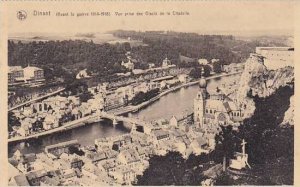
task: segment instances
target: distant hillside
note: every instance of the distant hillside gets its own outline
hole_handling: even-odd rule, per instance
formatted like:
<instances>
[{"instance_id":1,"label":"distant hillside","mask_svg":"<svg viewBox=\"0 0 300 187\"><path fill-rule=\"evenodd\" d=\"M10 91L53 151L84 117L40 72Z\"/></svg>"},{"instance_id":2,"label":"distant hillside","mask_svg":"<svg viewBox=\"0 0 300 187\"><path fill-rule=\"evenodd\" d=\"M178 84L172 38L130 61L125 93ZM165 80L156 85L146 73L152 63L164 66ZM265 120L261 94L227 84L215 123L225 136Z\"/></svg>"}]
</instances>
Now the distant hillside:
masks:
<instances>
[{"instance_id":1,"label":"distant hillside","mask_svg":"<svg viewBox=\"0 0 300 187\"><path fill-rule=\"evenodd\" d=\"M95 43L98 44L102 44L106 42L115 41L119 39L115 37L111 34L95 33L79 33L75 34L57 33L17 33L19 34L14 34L9 36L9 40L17 42L20 41L24 43L44 41L55 41L80 40L90 42L91 40Z\"/></svg>"},{"instance_id":2,"label":"distant hillside","mask_svg":"<svg viewBox=\"0 0 300 187\"><path fill-rule=\"evenodd\" d=\"M237 37L238 40L251 41L259 41L262 45L275 46L294 46L293 41L294 40L292 36L287 36L283 35L281 36L254 36L250 37L242 36Z\"/></svg>"},{"instance_id":3,"label":"distant hillside","mask_svg":"<svg viewBox=\"0 0 300 187\"><path fill-rule=\"evenodd\" d=\"M52 73L45 73L51 77L58 74L64 77L65 71L74 73L78 73L79 70L87 68L90 72L99 76L104 77L118 73L122 73L127 71L121 64L122 61L127 61L128 53L129 52L136 69L146 69L151 62L157 67L161 66L163 59L168 58L174 64L181 68L187 68L197 66L196 60L200 58L205 58L209 60L216 58L220 59L220 63L224 64L239 63L244 61L248 58L250 53L255 51L256 46L263 45L257 41L248 41L236 40L234 36L216 35L201 35L193 33L162 32L158 31L139 32L133 31L113 31L115 32L105 34L95 33L81 33L74 35L67 34L57 35L28 34L12 36L8 43L8 64L26 66L29 64L55 71ZM194 58L196 63L190 63Z\"/></svg>"},{"instance_id":4,"label":"distant hillside","mask_svg":"<svg viewBox=\"0 0 300 187\"><path fill-rule=\"evenodd\" d=\"M162 59L167 55L173 57L181 55L184 56L197 59L201 58L205 58L209 60L216 58L220 59L223 64L238 63L246 60L251 52L255 52L255 48L258 46L269 46L269 44L261 42L258 40L248 40L248 41L236 39L233 35L202 35L195 33L186 33L167 31L169 32L157 31L150 31L142 32L130 31L118 30L111 33L115 36L122 38L132 38L130 39L140 40L149 45L149 49L147 50L138 48L134 49L133 53L140 54L145 61L153 61L153 58L148 56L155 55L157 60L157 58ZM165 53L163 57L158 56L163 53Z\"/></svg>"}]
</instances>

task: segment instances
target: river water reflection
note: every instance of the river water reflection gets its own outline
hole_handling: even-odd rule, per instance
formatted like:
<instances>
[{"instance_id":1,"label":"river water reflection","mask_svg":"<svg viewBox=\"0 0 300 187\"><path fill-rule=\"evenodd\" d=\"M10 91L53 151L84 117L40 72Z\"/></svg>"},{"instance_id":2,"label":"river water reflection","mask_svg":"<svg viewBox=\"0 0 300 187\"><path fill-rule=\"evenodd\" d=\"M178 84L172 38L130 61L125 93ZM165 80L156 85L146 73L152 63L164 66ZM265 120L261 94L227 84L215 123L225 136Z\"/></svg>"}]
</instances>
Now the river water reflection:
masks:
<instances>
[{"instance_id":1,"label":"river water reflection","mask_svg":"<svg viewBox=\"0 0 300 187\"><path fill-rule=\"evenodd\" d=\"M106 137L119 135L124 134L130 132L130 129L125 128L122 124L113 127L111 121L103 121L99 122L80 127L63 132L49 135L41 137L37 139L30 140L24 143L18 144L13 144L9 145L9 154L11 155L15 150L19 149L23 153L37 153L43 151L44 147L48 145L54 144L65 141L76 139L84 146L93 144L95 139L102 137ZM143 109L135 113L129 114L129 116L132 116L149 121L151 121L163 118L170 119L173 115L178 116L182 116L183 114L192 113L193 104L193 100L198 90L198 85L195 85L184 88L182 88L174 92L168 94L162 97L157 101ZM234 75L226 77L208 80L208 92L215 90L219 85L219 87L224 83L234 82L234 81L238 82L240 75Z\"/></svg>"}]
</instances>

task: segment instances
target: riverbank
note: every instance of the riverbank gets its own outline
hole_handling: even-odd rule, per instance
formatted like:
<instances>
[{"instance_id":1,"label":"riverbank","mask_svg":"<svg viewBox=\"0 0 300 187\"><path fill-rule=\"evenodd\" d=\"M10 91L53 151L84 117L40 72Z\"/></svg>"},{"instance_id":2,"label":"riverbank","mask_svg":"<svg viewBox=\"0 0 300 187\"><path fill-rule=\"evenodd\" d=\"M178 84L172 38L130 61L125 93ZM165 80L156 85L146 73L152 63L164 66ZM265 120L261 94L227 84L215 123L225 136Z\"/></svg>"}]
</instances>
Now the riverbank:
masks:
<instances>
[{"instance_id":1,"label":"riverbank","mask_svg":"<svg viewBox=\"0 0 300 187\"><path fill-rule=\"evenodd\" d=\"M138 105L134 106L132 105L116 109L110 110L109 112L114 114L117 115L121 115L126 114L130 112L136 112L145 107L148 106L159 99L167 94L175 91L183 87L188 87L196 84L200 81L198 80L187 83L183 84L182 84L164 91L149 100L142 103ZM206 80L207 80L224 77L239 74L243 72L235 72L233 73L221 74L210 76L212 77L207 77Z\"/></svg>"},{"instance_id":2,"label":"riverbank","mask_svg":"<svg viewBox=\"0 0 300 187\"><path fill-rule=\"evenodd\" d=\"M31 135L24 137L19 137L9 138L7 143L22 141L29 139L38 138L42 136L64 131L72 129L89 124L91 123L100 121L101 119L98 114L93 114L79 119L78 120L69 122L60 127ZM198 83L198 79L197 81L195 81L183 84L177 86L164 91L155 97L138 105L134 106L130 105L125 107L107 111L108 113L116 115L123 115L132 112L136 112L145 107L150 105L162 97L183 87L188 87L194 85ZM207 80L224 77L233 75L241 73L242 72L235 72L233 73L216 75L209 77L206 78Z\"/></svg>"},{"instance_id":3,"label":"riverbank","mask_svg":"<svg viewBox=\"0 0 300 187\"><path fill-rule=\"evenodd\" d=\"M8 143L17 142L17 141L21 141L34 138L39 138L39 137L54 133L59 132L61 132L67 130L84 125L88 122L96 122L92 120L95 119L99 116L95 115L90 115L79 119L74 121L69 122L65 124L62 126L49 130L41 132L27 136L23 137L24 136L13 137L15 138L10 138L8 139Z\"/></svg>"}]
</instances>

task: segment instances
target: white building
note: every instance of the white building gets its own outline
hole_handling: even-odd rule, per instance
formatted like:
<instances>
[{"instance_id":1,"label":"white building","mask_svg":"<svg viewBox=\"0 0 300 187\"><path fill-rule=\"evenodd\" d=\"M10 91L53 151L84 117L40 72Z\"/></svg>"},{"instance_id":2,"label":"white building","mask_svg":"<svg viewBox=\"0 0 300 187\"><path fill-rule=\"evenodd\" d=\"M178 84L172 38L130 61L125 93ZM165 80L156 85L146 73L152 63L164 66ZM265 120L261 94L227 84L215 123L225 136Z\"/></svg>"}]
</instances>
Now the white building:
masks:
<instances>
[{"instance_id":1,"label":"white building","mask_svg":"<svg viewBox=\"0 0 300 187\"><path fill-rule=\"evenodd\" d=\"M134 93L143 92L145 93L149 91L150 89L149 84L146 82L144 82L138 85L139 86L134 87Z\"/></svg>"},{"instance_id":2,"label":"white building","mask_svg":"<svg viewBox=\"0 0 300 187\"><path fill-rule=\"evenodd\" d=\"M19 80L23 81L24 77L24 72L22 67L20 66L9 66L8 79L8 84L11 84L17 81L21 81Z\"/></svg>"},{"instance_id":3,"label":"white building","mask_svg":"<svg viewBox=\"0 0 300 187\"><path fill-rule=\"evenodd\" d=\"M178 121L174 115L173 115L171 119L170 120L169 124L171 125L169 126L178 127Z\"/></svg>"},{"instance_id":4,"label":"white building","mask_svg":"<svg viewBox=\"0 0 300 187\"><path fill-rule=\"evenodd\" d=\"M143 74L147 71L140 69L133 69L132 72L134 75L138 75Z\"/></svg>"},{"instance_id":5,"label":"white building","mask_svg":"<svg viewBox=\"0 0 300 187\"><path fill-rule=\"evenodd\" d=\"M170 139L169 135L170 136L169 132L165 130L159 129L155 130L153 130L152 133L152 139L154 144L157 145L162 142L164 141L168 141Z\"/></svg>"},{"instance_id":6,"label":"white building","mask_svg":"<svg viewBox=\"0 0 300 187\"><path fill-rule=\"evenodd\" d=\"M77 79L87 78L90 77L87 72L87 69L84 69L80 71L79 72L76 76L76 80Z\"/></svg>"},{"instance_id":7,"label":"white building","mask_svg":"<svg viewBox=\"0 0 300 187\"><path fill-rule=\"evenodd\" d=\"M120 167L116 167L114 171L110 172L109 171L109 175L113 176L113 178L117 180L118 184L124 184L129 185L134 181L136 177L136 173L131 169L125 166L118 166Z\"/></svg>"},{"instance_id":8,"label":"white building","mask_svg":"<svg viewBox=\"0 0 300 187\"><path fill-rule=\"evenodd\" d=\"M138 153L135 149L131 148L133 149L129 149L121 151L117 157L117 161L121 163L122 164L126 165L130 168L133 168L134 167L141 161Z\"/></svg>"},{"instance_id":9,"label":"white building","mask_svg":"<svg viewBox=\"0 0 300 187\"><path fill-rule=\"evenodd\" d=\"M196 155L200 155L202 153L208 153L208 144L205 138L200 136L200 137L195 138L191 143L190 146L191 147L194 154Z\"/></svg>"},{"instance_id":10,"label":"white building","mask_svg":"<svg viewBox=\"0 0 300 187\"><path fill-rule=\"evenodd\" d=\"M165 58L162 63L162 67L165 68L172 66L172 65L171 61L167 58Z\"/></svg>"},{"instance_id":11,"label":"white building","mask_svg":"<svg viewBox=\"0 0 300 187\"><path fill-rule=\"evenodd\" d=\"M8 78L8 83L11 84L17 83L36 82L40 82L45 81L44 76L44 71L43 69L31 66L28 65L26 68L22 68L21 66L11 66L9 67Z\"/></svg>"},{"instance_id":12,"label":"white building","mask_svg":"<svg viewBox=\"0 0 300 187\"><path fill-rule=\"evenodd\" d=\"M182 83L186 83L187 81L187 77L189 76L185 74L181 74L179 75L178 76L178 80Z\"/></svg>"},{"instance_id":13,"label":"white building","mask_svg":"<svg viewBox=\"0 0 300 187\"><path fill-rule=\"evenodd\" d=\"M24 78L26 81L33 80L37 81L40 80L44 80L44 73L43 69L31 66L29 66L23 69L24 73Z\"/></svg>"},{"instance_id":14,"label":"white building","mask_svg":"<svg viewBox=\"0 0 300 187\"><path fill-rule=\"evenodd\" d=\"M200 65L207 65L209 63L207 59L199 59L198 62Z\"/></svg>"},{"instance_id":15,"label":"white building","mask_svg":"<svg viewBox=\"0 0 300 187\"><path fill-rule=\"evenodd\" d=\"M148 67L150 68L148 69L151 69L155 67L155 64L153 63L149 63Z\"/></svg>"},{"instance_id":16,"label":"white building","mask_svg":"<svg viewBox=\"0 0 300 187\"><path fill-rule=\"evenodd\" d=\"M59 120L56 116L52 115L47 115L44 120L43 124L43 128L46 130L47 130L58 127L59 125Z\"/></svg>"},{"instance_id":17,"label":"white building","mask_svg":"<svg viewBox=\"0 0 300 187\"><path fill-rule=\"evenodd\" d=\"M221 60L217 59L213 59L212 58L211 63L219 62Z\"/></svg>"},{"instance_id":18,"label":"white building","mask_svg":"<svg viewBox=\"0 0 300 187\"><path fill-rule=\"evenodd\" d=\"M130 58L126 64L123 60L121 63L121 65L125 67L129 70L133 70L134 68L134 64L135 63L131 62Z\"/></svg>"}]
</instances>

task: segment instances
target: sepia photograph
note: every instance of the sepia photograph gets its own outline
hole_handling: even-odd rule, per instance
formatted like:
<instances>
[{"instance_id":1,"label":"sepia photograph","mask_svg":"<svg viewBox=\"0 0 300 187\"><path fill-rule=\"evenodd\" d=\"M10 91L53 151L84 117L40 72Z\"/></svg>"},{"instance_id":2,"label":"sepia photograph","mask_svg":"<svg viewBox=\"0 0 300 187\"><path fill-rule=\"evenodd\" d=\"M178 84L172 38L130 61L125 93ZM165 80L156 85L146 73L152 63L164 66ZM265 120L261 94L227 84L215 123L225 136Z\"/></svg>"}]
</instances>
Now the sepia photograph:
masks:
<instances>
[{"instance_id":1,"label":"sepia photograph","mask_svg":"<svg viewBox=\"0 0 300 187\"><path fill-rule=\"evenodd\" d=\"M8 9L13 21L7 25L6 51L6 87L7 110L3 112L3 119L7 118L4 136L7 154L3 156L7 165L5 182L10 186L108 186L112 185L159 186L231 186L294 185L294 106L295 102L294 89L295 80L294 69L294 5L291 1L217 2L186 2L186 7L177 2L165 3L158 9L159 2L149 3L144 8L142 1L124 5L124 11L121 5L112 6L105 11L94 11L91 1L89 7L71 6L53 7L24 5Z\"/></svg>"}]
</instances>

